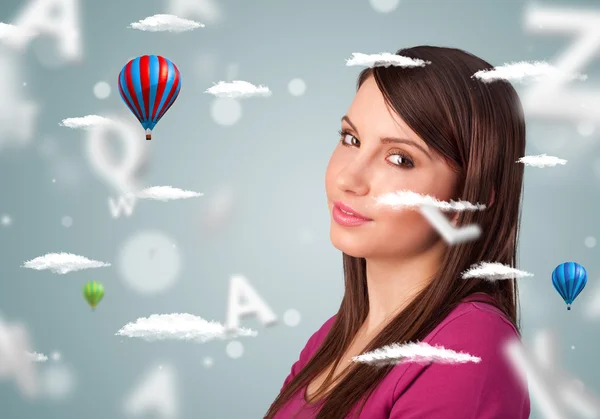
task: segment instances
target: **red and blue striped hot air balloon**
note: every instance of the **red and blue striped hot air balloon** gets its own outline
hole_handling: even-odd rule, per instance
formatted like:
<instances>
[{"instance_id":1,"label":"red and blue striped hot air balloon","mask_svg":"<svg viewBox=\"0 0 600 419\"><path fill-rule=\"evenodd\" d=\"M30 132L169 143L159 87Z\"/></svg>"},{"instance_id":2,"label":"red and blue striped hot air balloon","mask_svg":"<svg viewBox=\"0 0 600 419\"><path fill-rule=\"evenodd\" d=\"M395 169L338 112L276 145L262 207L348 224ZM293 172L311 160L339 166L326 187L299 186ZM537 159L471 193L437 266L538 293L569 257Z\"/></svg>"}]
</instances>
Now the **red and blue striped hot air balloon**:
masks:
<instances>
[{"instance_id":1,"label":"red and blue striped hot air balloon","mask_svg":"<svg viewBox=\"0 0 600 419\"><path fill-rule=\"evenodd\" d=\"M178 97L181 87L181 75L174 63L164 57L153 55L145 55L131 60L124 66L119 75L118 86L121 97L130 110L137 118L146 132L146 140L151 140L151 132L158 122L170 108Z\"/></svg>"},{"instance_id":2,"label":"red and blue striped hot air balloon","mask_svg":"<svg viewBox=\"0 0 600 419\"><path fill-rule=\"evenodd\" d=\"M571 310L571 305L584 288L587 282L587 271L583 266L575 262L566 262L557 266L552 273L552 282L555 289L563 299L567 305L567 310Z\"/></svg>"}]
</instances>

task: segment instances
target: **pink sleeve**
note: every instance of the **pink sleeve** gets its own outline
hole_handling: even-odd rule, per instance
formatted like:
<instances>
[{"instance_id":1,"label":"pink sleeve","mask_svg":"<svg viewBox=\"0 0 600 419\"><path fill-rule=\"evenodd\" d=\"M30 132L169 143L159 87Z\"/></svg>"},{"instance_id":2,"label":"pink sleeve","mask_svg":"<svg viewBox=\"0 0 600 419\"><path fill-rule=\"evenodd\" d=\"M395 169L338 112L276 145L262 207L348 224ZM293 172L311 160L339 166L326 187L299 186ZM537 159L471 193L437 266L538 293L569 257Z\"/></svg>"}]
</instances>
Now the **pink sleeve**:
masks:
<instances>
[{"instance_id":1,"label":"pink sleeve","mask_svg":"<svg viewBox=\"0 0 600 419\"><path fill-rule=\"evenodd\" d=\"M528 393L504 356L502 350L503 344L509 339L518 337L512 325L498 313L473 306L473 308L447 323L428 343L481 358L479 363L467 363L451 365L434 363L426 366L415 364L410 366L404 379L411 377L412 383L398 382L394 395L394 403L389 419L425 419L434 418L457 419L528 419L530 412Z\"/></svg>"},{"instance_id":2,"label":"pink sleeve","mask_svg":"<svg viewBox=\"0 0 600 419\"><path fill-rule=\"evenodd\" d=\"M300 354L299 358L292 366L290 373L285 380L283 384L282 389L289 383L308 362L316 352L327 335L333 323L335 316L325 322L318 331L311 336Z\"/></svg>"}]
</instances>

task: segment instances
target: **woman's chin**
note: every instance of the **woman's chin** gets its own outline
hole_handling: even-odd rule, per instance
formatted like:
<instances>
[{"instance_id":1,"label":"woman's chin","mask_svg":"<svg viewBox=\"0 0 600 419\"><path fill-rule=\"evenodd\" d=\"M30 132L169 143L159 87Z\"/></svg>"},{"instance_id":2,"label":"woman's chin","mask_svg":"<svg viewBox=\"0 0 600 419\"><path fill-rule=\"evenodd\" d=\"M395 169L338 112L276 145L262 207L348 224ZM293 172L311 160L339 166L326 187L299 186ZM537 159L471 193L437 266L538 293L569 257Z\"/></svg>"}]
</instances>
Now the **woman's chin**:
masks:
<instances>
[{"instance_id":1,"label":"woman's chin","mask_svg":"<svg viewBox=\"0 0 600 419\"><path fill-rule=\"evenodd\" d=\"M368 247L364 241L359 240L359 237L348 237L351 235L345 234L339 234L332 231L330 235L330 239L332 244L335 248L348 255L353 257L360 258L367 258L370 253Z\"/></svg>"}]
</instances>

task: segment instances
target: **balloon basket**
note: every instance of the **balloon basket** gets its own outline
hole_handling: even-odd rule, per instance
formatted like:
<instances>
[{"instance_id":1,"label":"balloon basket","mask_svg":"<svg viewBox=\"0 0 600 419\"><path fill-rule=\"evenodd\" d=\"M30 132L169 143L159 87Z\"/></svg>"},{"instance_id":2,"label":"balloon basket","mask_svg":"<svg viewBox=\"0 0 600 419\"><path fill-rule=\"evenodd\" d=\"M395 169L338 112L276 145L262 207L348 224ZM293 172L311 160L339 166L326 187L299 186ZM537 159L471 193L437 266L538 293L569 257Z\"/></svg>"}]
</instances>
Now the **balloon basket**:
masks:
<instances>
[{"instance_id":1,"label":"balloon basket","mask_svg":"<svg viewBox=\"0 0 600 419\"><path fill-rule=\"evenodd\" d=\"M146 140L151 140L151 134L146 134Z\"/></svg>"},{"instance_id":2,"label":"balloon basket","mask_svg":"<svg viewBox=\"0 0 600 419\"><path fill-rule=\"evenodd\" d=\"M569 306L568 305L567 310L571 310L571 307Z\"/></svg>"}]
</instances>

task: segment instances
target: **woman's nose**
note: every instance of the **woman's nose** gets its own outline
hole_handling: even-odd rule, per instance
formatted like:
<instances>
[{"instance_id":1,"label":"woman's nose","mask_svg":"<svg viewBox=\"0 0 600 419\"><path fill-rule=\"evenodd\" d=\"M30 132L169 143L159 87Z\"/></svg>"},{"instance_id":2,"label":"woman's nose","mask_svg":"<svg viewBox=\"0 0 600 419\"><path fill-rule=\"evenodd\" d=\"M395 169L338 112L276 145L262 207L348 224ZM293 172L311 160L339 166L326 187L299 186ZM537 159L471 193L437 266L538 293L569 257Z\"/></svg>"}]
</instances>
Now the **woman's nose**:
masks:
<instances>
[{"instance_id":1,"label":"woman's nose","mask_svg":"<svg viewBox=\"0 0 600 419\"><path fill-rule=\"evenodd\" d=\"M349 164L337 174L337 187L344 192L360 196L367 195L370 189L366 177L366 169L355 162Z\"/></svg>"}]
</instances>

